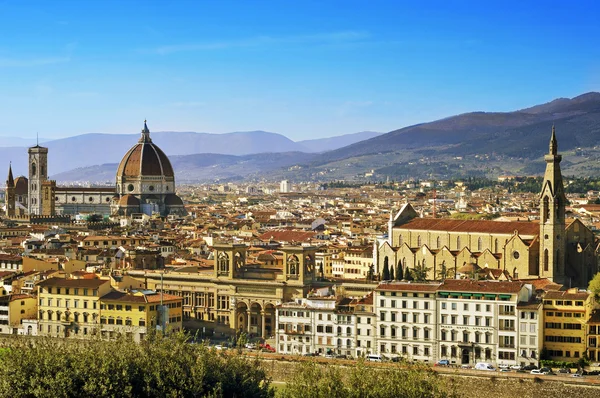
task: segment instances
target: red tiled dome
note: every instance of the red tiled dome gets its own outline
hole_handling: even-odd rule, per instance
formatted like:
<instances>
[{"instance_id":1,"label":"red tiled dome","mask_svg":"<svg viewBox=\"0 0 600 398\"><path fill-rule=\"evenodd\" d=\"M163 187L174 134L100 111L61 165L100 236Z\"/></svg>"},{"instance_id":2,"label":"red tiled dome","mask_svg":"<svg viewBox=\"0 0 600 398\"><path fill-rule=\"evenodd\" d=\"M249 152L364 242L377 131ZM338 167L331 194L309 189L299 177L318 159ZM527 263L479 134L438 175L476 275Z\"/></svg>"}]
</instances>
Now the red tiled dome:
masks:
<instances>
[{"instance_id":1,"label":"red tiled dome","mask_svg":"<svg viewBox=\"0 0 600 398\"><path fill-rule=\"evenodd\" d=\"M148 176L157 176L174 177L173 169L168 158L160 148L153 143L149 135L150 133L145 122L142 132L142 136L136 145L133 146L124 156L118 167L117 176L129 177Z\"/></svg>"}]
</instances>

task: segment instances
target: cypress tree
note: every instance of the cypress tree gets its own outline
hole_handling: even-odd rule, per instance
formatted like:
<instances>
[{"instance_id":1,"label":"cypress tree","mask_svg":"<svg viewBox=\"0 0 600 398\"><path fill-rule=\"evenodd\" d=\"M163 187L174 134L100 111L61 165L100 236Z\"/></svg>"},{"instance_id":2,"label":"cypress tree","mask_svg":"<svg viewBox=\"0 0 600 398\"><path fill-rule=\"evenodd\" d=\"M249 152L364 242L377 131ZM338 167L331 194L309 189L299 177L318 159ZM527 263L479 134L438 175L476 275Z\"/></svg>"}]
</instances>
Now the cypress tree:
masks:
<instances>
[{"instance_id":1,"label":"cypress tree","mask_svg":"<svg viewBox=\"0 0 600 398\"><path fill-rule=\"evenodd\" d=\"M408 281L413 281L414 279L412 274L409 268L407 267L405 271L405 279Z\"/></svg>"},{"instance_id":2,"label":"cypress tree","mask_svg":"<svg viewBox=\"0 0 600 398\"><path fill-rule=\"evenodd\" d=\"M404 280L403 272L403 268L401 263L399 262L397 266L396 279L396 280L401 281L403 278Z\"/></svg>"},{"instance_id":3,"label":"cypress tree","mask_svg":"<svg viewBox=\"0 0 600 398\"><path fill-rule=\"evenodd\" d=\"M394 271L394 267L390 267L390 280L393 280L391 281L395 280L395 276L393 275L395 275Z\"/></svg>"},{"instance_id":4,"label":"cypress tree","mask_svg":"<svg viewBox=\"0 0 600 398\"><path fill-rule=\"evenodd\" d=\"M386 281L389 280L390 280L390 273L388 261L388 260L387 256L384 260L384 265L382 273L382 280Z\"/></svg>"}]
</instances>

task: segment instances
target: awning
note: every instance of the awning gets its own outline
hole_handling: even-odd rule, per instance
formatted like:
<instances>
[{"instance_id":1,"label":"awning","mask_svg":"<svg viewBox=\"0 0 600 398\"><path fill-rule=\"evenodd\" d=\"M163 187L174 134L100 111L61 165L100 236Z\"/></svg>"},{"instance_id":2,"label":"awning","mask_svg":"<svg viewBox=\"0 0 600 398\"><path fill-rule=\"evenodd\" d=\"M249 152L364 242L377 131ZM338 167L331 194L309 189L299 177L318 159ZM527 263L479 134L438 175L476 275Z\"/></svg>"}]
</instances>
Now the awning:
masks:
<instances>
[{"instance_id":1,"label":"awning","mask_svg":"<svg viewBox=\"0 0 600 398\"><path fill-rule=\"evenodd\" d=\"M447 292L440 292L439 295L445 297L446 297L450 294Z\"/></svg>"},{"instance_id":2,"label":"awning","mask_svg":"<svg viewBox=\"0 0 600 398\"><path fill-rule=\"evenodd\" d=\"M454 297L460 297L461 295L461 293L453 293L455 292L449 294L451 295L449 296Z\"/></svg>"},{"instance_id":3,"label":"awning","mask_svg":"<svg viewBox=\"0 0 600 398\"><path fill-rule=\"evenodd\" d=\"M484 296L487 298L494 298L495 300L496 296L495 294L485 294Z\"/></svg>"},{"instance_id":4,"label":"awning","mask_svg":"<svg viewBox=\"0 0 600 398\"><path fill-rule=\"evenodd\" d=\"M462 296L465 297L470 297L473 295L470 293L462 293Z\"/></svg>"},{"instance_id":5,"label":"awning","mask_svg":"<svg viewBox=\"0 0 600 398\"><path fill-rule=\"evenodd\" d=\"M472 295L474 296L472 297L482 297L483 295L484 294L476 293Z\"/></svg>"},{"instance_id":6,"label":"awning","mask_svg":"<svg viewBox=\"0 0 600 398\"><path fill-rule=\"evenodd\" d=\"M511 297L511 295L501 294L499 296L500 299L510 299Z\"/></svg>"}]
</instances>

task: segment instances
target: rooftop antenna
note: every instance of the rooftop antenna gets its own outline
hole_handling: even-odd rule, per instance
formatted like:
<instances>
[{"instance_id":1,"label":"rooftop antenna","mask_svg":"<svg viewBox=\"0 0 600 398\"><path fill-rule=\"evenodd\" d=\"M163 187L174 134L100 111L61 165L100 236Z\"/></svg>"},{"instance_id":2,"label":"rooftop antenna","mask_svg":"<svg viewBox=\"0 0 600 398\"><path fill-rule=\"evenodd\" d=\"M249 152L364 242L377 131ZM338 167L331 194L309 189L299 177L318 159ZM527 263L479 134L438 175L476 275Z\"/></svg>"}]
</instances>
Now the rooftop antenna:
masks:
<instances>
[{"instance_id":1,"label":"rooftop antenna","mask_svg":"<svg viewBox=\"0 0 600 398\"><path fill-rule=\"evenodd\" d=\"M36 146L39 146L39 132L36 132Z\"/></svg>"}]
</instances>

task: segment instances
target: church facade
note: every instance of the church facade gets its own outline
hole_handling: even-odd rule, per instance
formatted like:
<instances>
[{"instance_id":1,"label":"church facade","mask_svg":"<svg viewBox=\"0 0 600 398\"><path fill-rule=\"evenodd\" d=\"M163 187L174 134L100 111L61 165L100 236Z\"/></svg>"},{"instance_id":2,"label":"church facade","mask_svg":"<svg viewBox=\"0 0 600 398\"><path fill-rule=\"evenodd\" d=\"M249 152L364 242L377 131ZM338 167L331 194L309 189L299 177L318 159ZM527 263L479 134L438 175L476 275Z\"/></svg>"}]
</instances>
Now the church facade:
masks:
<instances>
[{"instance_id":1,"label":"church facade","mask_svg":"<svg viewBox=\"0 0 600 398\"><path fill-rule=\"evenodd\" d=\"M186 211L182 201L175 193L175 179L173 169L168 158L152 141L145 121L140 140L125 154L118 168L115 186L101 187L65 187L57 186L56 181L48 179L48 148L37 145L29 149L29 176L13 179L10 165L6 188L7 217L69 215L80 213L89 213L105 215L129 215L134 213L159 214L163 216L170 215L185 215Z\"/></svg>"},{"instance_id":2,"label":"church facade","mask_svg":"<svg viewBox=\"0 0 600 398\"><path fill-rule=\"evenodd\" d=\"M376 271L381 273L384 267L401 267L405 276L408 269L431 280L442 280L448 278L459 278L522 279L547 278L556 283L572 286L585 287L598 270L597 242L592 231L577 219L566 225L565 214L566 198L560 169L561 155L559 156L555 132L553 127L548 153L545 157L546 169L539 199L540 217L539 223L530 221L506 222L482 220L460 220L421 218L410 204L405 204L395 215L391 215L388 227L388 240L378 245L374 256Z\"/></svg>"}]
</instances>

